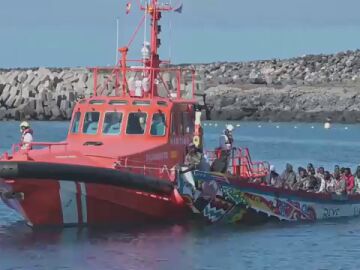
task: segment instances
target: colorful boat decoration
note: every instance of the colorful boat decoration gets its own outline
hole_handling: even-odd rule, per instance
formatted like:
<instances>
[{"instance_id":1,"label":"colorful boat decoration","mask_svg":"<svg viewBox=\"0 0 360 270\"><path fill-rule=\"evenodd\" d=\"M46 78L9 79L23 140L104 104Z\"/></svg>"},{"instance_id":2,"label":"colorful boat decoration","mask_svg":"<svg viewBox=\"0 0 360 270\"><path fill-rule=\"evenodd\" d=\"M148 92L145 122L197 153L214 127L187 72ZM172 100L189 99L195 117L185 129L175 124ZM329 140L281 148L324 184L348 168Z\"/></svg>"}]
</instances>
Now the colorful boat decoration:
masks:
<instances>
[{"instance_id":1,"label":"colorful boat decoration","mask_svg":"<svg viewBox=\"0 0 360 270\"><path fill-rule=\"evenodd\" d=\"M210 223L220 222L221 223L252 223L265 222L270 220L294 222L295 221L312 221L346 217L355 217L360 215L360 194L348 195L338 195L335 193L318 193L275 188L271 186L261 185L249 182L247 177L247 179L228 174L222 174L195 170L188 172L179 174L178 190L194 213Z\"/></svg>"}]
</instances>

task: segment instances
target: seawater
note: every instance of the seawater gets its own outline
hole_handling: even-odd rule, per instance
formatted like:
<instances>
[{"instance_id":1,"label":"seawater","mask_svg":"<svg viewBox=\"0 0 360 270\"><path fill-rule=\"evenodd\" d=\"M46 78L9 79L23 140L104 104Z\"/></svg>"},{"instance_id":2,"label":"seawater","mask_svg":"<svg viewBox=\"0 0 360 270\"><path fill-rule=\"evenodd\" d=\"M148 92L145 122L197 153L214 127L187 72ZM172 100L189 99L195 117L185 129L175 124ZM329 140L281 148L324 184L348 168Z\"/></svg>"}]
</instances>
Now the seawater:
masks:
<instances>
[{"instance_id":1,"label":"seawater","mask_svg":"<svg viewBox=\"0 0 360 270\"><path fill-rule=\"evenodd\" d=\"M360 219L346 219L315 223L297 224L278 223L255 226L197 226L197 224L153 226L146 225L134 228L88 229L68 228L60 230L51 229L35 231L26 226L20 217L0 203L0 269L60 269L116 269L133 270L202 269L207 270L226 269L360 269ZM240 126L235 128L234 134L236 145L250 148L253 160L266 160L275 165L278 171L282 171L288 161L296 167L306 166L308 162L331 169L336 163L354 169L360 162L360 125L345 125L335 124L329 129L324 129L322 124L279 123L241 123L231 123ZM36 141L60 141L65 139L68 126L68 122L32 122ZM17 122L0 122L0 152L9 150L11 145L19 140L19 128ZM217 144L219 135L224 128L225 122L204 122L206 148L214 148Z\"/></svg>"}]
</instances>

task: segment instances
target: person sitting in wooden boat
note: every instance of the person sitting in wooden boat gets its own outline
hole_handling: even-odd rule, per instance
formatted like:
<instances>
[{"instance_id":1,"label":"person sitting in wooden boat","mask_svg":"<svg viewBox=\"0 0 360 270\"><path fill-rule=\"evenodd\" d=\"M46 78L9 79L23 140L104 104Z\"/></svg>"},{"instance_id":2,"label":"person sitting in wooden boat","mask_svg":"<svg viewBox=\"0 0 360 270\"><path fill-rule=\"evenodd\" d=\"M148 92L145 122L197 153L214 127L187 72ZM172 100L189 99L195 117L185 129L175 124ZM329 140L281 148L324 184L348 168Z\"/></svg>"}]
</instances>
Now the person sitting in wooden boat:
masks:
<instances>
[{"instance_id":1,"label":"person sitting in wooden boat","mask_svg":"<svg viewBox=\"0 0 360 270\"><path fill-rule=\"evenodd\" d=\"M307 174L310 175L315 175L315 169L312 163L309 163L307 166Z\"/></svg>"},{"instance_id":2,"label":"person sitting in wooden boat","mask_svg":"<svg viewBox=\"0 0 360 270\"><path fill-rule=\"evenodd\" d=\"M319 183L319 189L318 187L317 193L321 193L326 192L326 184L325 175L325 171L324 167L319 167L316 174L316 177Z\"/></svg>"},{"instance_id":3,"label":"person sitting in wooden boat","mask_svg":"<svg viewBox=\"0 0 360 270\"><path fill-rule=\"evenodd\" d=\"M345 194L346 192L346 182L344 178L342 177L338 177L340 178L336 179L335 192L336 194L341 195Z\"/></svg>"},{"instance_id":4,"label":"person sitting in wooden boat","mask_svg":"<svg viewBox=\"0 0 360 270\"><path fill-rule=\"evenodd\" d=\"M325 171L324 176L324 177L326 184L326 191L331 193L335 192L336 180L330 173L331 172Z\"/></svg>"},{"instance_id":5,"label":"person sitting in wooden boat","mask_svg":"<svg viewBox=\"0 0 360 270\"><path fill-rule=\"evenodd\" d=\"M25 121L24 121L20 123L21 141L21 149L31 149L31 144L33 141L33 131L31 128L29 123Z\"/></svg>"},{"instance_id":6,"label":"person sitting in wooden boat","mask_svg":"<svg viewBox=\"0 0 360 270\"><path fill-rule=\"evenodd\" d=\"M312 191L314 190L314 176L309 175L306 169L302 167L299 167L298 170L298 176L297 181L293 187L293 190L297 190Z\"/></svg>"},{"instance_id":7,"label":"person sitting in wooden boat","mask_svg":"<svg viewBox=\"0 0 360 270\"><path fill-rule=\"evenodd\" d=\"M341 167L340 170L340 177L344 177L345 173L345 169L347 169L345 167Z\"/></svg>"},{"instance_id":8,"label":"person sitting in wooden boat","mask_svg":"<svg viewBox=\"0 0 360 270\"><path fill-rule=\"evenodd\" d=\"M355 173L354 178L354 193L360 194L360 166L358 166Z\"/></svg>"},{"instance_id":9,"label":"person sitting in wooden boat","mask_svg":"<svg viewBox=\"0 0 360 270\"><path fill-rule=\"evenodd\" d=\"M291 164L287 163L286 166L285 171L281 174L281 178L283 182L283 187L286 189L293 189L296 182L296 175L294 171L293 172L293 167Z\"/></svg>"},{"instance_id":10,"label":"person sitting in wooden boat","mask_svg":"<svg viewBox=\"0 0 360 270\"><path fill-rule=\"evenodd\" d=\"M302 190L305 185L305 183L307 179L307 170L302 167L298 167L298 171L297 180L293 188L295 190Z\"/></svg>"},{"instance_id":11,"label":"person sitting in wooden boat","mask_svg":"<svg viewBox=\"0 0 360 270\"><path fill-rule=\"evenodd\" d=\"M348 194L352 194L353 193L354 185L354 177L351 172L351 169L349 168L345 168L344 174L344 178L346 183L346 190Z\"/></svg>"},{"instance_id":12,"label":"person sitting in wooden boat","mask_svg":"<svg viewBox=\"0 0 360 270\"><path fill-rule=\"evenodd\" d=\"M310 163L309 163L307 167L308 176L308 180L306 188L306 191L310 192L314 192L318 190L319 190L321 181L320 179L316 177L316 174L314 166Z\"/></svg>"},{"instance_id":13,"label":"person sitting in wooden boat","mask_svg":"<svg viewBox=\"0 0 360 270\"><path fill-rule=\"evenodd\" d=\"M334 171L333 175L334 179L338 180L338 178L339 180L341 176L340 172L340 168L339 165L335 165L334 167Z\"/></svg>"},{"instance_id":14,"label":"person sitting in wooden boat","mask_svg":"<svg viewBox=\"0 0 360 270\"><path fill-rule=\"evenodd\" d=\"M319 167L316 172L316 175L315 176L319 178L324 178L325 171L324 167Z\"/></svg>"},{"instance_id":15,"label":"person sitting in wooden boat","mask_svg":"<svg viewBox=\"0 0 360 270\"><path fill-rule=\"evenodd\" d=\"M270 186L277 186L279 182L282 183L281 179L279 175L276 171L276 169L274 165L270 165L270 172L266 177L266 184Z\"/></svg>"}]
</instances>

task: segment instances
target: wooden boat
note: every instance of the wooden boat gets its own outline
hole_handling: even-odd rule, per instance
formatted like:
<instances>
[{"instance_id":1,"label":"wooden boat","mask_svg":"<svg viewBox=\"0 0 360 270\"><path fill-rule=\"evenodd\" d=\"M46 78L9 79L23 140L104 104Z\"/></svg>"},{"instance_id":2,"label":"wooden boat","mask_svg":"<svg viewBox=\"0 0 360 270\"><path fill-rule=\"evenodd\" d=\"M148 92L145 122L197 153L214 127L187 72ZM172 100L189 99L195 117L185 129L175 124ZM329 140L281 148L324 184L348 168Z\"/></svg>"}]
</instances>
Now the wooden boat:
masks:
<instances>
[{"instance_id":1,"label":"wooden boat","mask_svg":"<svg viewBox=\"0 0 360 270\"><path fill-rule=\"evenodd\" d=\"M354 217L360 215L360 194L346 195L338 195L335 193L320 193L301 191L297 191L252 183L252 179L266 177L268 169L267 163L252 163L248 150L245 149L246 155L241 154L241 150L237 150L237 155L233 156L233 161L230 167L232 169L226 174L222 174L211 172L197 171L197 170L179 174L178 187L180 193L194 213L201 217L209 223L257 223L272 220L287 221L291 222L298 221L309 221L324 220L333 218Z\"/></svg>"}]
</instances>

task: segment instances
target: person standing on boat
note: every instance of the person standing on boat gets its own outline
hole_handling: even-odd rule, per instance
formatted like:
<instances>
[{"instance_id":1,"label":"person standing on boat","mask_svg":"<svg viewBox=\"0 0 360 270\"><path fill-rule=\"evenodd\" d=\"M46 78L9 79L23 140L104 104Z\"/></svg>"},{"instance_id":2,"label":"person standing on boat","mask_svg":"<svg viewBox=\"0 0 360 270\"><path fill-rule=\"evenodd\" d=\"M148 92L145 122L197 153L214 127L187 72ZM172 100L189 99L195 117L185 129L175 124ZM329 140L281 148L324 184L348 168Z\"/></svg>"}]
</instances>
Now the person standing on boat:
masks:
<instances>
[{"instance_id":1,"label":"person standing on boat","mask_svg":"<svg viewBox=\"0 0 360 270\"><path fill-rule=\"evenodd\" d=\"M234 141L233 137L232 132L234 128L233 125L229 124L230 125L226 125L226 127L222 134L220 135L219 142L219 147L221 151L221 156L230 157L230 156Z\"/></svg>"},{"instance_id":2,"label":"person standing on boat","mask_svg":"<svg viewBox=\"0 0 360 270\"><path fill-rule=\"evenodd\" d=\"M231 152L231 151L234 141L233 137L232 132L234 128L233 125L229 124L230 125L226 125L226 127L222 134L220 136L219 141L219 145L222 152Z\"/></svg>"},{"instance_id":3,"label":"person standing on boat","mask_svg":"<svg viewBox=\"0 0 360 270\"><path fill-rule=\"evenodd\" d=\"M31 149L31 144L33 141L33 131L30 127L30 125L28 122L24 121L20 123L21 141L21 149Z\"/></svg>"},{"instance_id":4,"label":"person standing on boat","mask_svg":"<svg viewBox=\"0 0 360 270\"><path fill-rule=\"evenodd\" d=\"M233 146L234 141L233 137L232 132L234 128L232 124L228 124L223 132L224 133L220 135L219 140L219 145L220 155L219 160L224 163L224 169L222 169L223 174L224 173L226 172L229 165L229 163Z\"/></svg>"}]
</instances>

